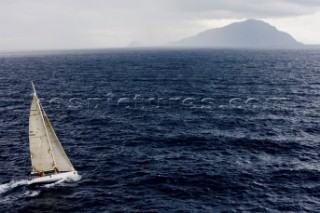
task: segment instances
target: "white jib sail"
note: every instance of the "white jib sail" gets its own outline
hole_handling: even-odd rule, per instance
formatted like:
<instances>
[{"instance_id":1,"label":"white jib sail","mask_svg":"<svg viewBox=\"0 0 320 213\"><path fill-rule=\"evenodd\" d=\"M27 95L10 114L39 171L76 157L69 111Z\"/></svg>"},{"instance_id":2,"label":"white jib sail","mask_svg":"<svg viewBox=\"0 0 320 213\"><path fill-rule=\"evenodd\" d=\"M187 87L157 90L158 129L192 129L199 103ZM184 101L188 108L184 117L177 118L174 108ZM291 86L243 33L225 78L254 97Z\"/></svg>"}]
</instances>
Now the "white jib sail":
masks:
<instances>
[{"instance_id":1,"label":"white jib sail","mask_svg":"<svg viewBox=\"0 0 320 213\"><path fill-rule=\"evenodd\" d=\"M56 167L61 171L71 171L75 170L69 159L66 154L57 136L56 135L54 130L45 112L43 111L44 118L46 127L47 127L49 138L51 142L53 150L53 154L55 158L56 163Z\"/></svg>"}]
</instances>

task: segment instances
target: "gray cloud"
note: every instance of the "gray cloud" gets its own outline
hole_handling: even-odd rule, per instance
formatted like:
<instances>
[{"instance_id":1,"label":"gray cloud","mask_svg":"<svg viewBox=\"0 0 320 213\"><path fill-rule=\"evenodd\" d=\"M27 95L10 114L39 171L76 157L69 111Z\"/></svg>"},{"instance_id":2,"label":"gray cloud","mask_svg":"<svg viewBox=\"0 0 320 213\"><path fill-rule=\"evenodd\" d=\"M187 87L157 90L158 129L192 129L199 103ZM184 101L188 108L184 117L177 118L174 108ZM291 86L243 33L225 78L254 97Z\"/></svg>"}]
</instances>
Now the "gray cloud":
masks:
<instances>
[{"instance_id":1,"label":"gray cloud","mask_svg":"<svg viewBox=\"0 0 320 213\"><path fill-rule=\"evenodd\" d=\"M200 15L210 18L234 18L243 17L245 18L249 16L252 17L263 18L291 16L302 15L312 13L318 11L320 7L320 1L312 0L305 0L307 1L299 0L270 0L266 1L254 0L231 0L227 1L223 0L202 0L198 1L194 0L177 0L177 8L186 13L197 13ZM215 14L220 11L224 11L223 17L219 17L221 13Z\"/></svg>"},{"instance_id":2,"label":"gray cloud","mask_svg":"<svg viewBox=\"0 0 320 213\"><path fill-rule=\"evenodd\" d=\"M303 6L307 6L314 7L314 6L316 7L320 7L320 1L318 0L286 0L286 2L296 4Z\"/></svg>"}]
</instances>

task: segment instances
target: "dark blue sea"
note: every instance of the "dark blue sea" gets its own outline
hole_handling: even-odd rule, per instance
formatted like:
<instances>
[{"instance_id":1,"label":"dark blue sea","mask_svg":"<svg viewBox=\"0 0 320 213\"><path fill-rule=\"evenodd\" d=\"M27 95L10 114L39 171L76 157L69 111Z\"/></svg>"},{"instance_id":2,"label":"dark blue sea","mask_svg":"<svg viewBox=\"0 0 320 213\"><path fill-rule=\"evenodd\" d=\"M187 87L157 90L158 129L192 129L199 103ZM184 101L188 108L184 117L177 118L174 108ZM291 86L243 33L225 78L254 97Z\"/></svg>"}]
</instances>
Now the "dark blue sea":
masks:
<instances>
[{"instance_id":1,"label":"dark blue sea","mask_svg":"<svg viewBox=\"0 0 320 213\"><path fill-rule=\"evenodd\" d=\"M5 53L0 55L0 212L164 212L207 212L211 213L234 212L320 212L320 49L288 50L174 49L108 49L102 50ZM30 81L35 83L38 95L69 158L81 176L80 180L38 187L27 187L26 183L31 167L28 139L28 121L32 90Z\"/></svg>"}]
</instances>

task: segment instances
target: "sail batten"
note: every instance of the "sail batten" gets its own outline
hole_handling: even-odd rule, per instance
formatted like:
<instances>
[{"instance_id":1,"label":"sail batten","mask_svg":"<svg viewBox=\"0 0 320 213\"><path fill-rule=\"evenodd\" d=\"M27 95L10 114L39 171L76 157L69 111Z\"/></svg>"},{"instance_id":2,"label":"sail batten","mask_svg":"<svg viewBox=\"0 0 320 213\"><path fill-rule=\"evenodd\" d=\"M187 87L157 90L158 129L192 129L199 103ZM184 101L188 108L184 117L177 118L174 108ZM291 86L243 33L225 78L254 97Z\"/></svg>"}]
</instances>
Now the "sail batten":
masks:
<instances>
[{"instance_id":1,"label":"sail batten","mask_svg":"<svg viewBox=\"0 0 320 213\"><path fill-rule=\"evenodd\" d=\"M48 117L43 109L40 104L33 83L33 98L30 110L29 123L29 138L30 152L32 167L32 171L46 171L55 169L59 169L61 171L74 171L74 168L66 154L50 122Z\"/></svg>"}]
</instances>

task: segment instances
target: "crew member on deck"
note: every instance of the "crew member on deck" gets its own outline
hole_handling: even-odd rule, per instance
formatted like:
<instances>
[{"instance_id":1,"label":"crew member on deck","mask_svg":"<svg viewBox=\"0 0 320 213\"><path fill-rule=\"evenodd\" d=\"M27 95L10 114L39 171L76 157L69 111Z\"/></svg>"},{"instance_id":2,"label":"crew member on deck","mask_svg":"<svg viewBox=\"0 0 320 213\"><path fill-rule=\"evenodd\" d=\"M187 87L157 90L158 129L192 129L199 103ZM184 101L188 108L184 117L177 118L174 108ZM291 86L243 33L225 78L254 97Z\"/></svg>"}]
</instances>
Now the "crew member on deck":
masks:
<instances>
[{"instance_id":1,"label":"crew member on deck","mask_svg":"<svg viewBox=\"0 0 320 213\"><path fill-rule=\"evenodd\" d=\"M59 169L56 167L55 168L56 173L60 173Z\"/></svg>"}]
</instances>

